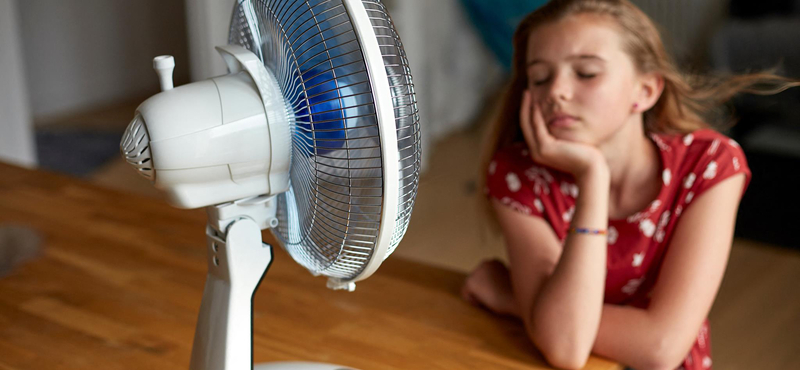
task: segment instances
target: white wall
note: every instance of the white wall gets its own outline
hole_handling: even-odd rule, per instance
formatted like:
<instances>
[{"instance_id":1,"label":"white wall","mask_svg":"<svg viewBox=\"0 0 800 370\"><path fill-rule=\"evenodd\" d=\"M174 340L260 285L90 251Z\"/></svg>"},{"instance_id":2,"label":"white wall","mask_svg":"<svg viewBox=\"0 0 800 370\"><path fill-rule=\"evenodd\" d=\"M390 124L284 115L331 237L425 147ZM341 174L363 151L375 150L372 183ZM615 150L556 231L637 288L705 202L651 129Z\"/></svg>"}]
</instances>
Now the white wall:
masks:
<instances>
[{"instance_id":1,"label":"white wall","mask_svg":"<svg viewBox=\"0 0 800 370\"><path fill-rule=\"evenodd\" d=\"M13 0L0 0L0 161L3 161L25 166L36 166L36 155L24 76L23 59L20 50L17 21L15 18L17 2Z\"/></svg>"},{"instance_id":2,"label":"white wall","mask_svg":"<svg viewBox=\"0 0 800 370\"><path fill-rule=\"evenodd\" d=\"M191 75L192 81L198 81L226 73L226 67L222 59L216 51L215 46L227 44L230 22L236 0L186 0L186 11L190 58L191 62Z\"/></svg>"},{"instance_id":3,"label":"white wall","mask_svg":"<svg viewBox=\"0 0 800 370\"><path fill-rule=\"evenodd\" d=\"M502 81L502 69L491 52L484 44L458 0L398 0L389 4L391 15L404 45L413 77L419 109L422 145L422 162L424 171L437 141L467 128L485 108L489 94L494 93Z\"/></svg>"},{"instance_id":4,"label":"white wall","mask_svg":"<svg viewBox=\"0 0 800 370\"><path fill-rule=\"evenodd\" d=\"M33 117L37 120L92 108L133 98L143 97L158 91L158 80L152 68L152 57L162 54L175 54L177 64L175 75L176 82L187 81L189 74L184 4L182 0L25 0L18 3L22 44L28 79L29 93Z\"/></svg>"}]
</instances>

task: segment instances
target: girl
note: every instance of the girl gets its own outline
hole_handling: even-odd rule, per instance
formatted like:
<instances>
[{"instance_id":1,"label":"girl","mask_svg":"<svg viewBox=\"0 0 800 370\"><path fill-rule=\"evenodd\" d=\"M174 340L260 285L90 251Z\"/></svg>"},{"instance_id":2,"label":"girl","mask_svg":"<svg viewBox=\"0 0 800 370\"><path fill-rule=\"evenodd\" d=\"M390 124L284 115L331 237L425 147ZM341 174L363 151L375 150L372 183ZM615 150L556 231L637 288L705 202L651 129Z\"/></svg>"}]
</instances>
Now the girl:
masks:
<instances>
[{"instance_id":1,"label":"girl","mask_svg":"<svg viewBox=\"0 0 800 370\"><path fill-rule=\"evenodd\" d=\"M768 73L737 76L727 80L689 79L680 74L668 56L655 26L646 15L626 0L554 0L524 19L514 36L513 79L487 145L485 187L506 242L510 267L498 261L483 262L468 278L463 289L464 298L497 313L520 317L531 339L551 364L563 368L581 368L592 352L638 369L711 369L709 328L706 318L721 282L732 241L738 203L751 177L743 152L735 142L712 130L704 119L714 108L740 91L773 93L799 84ZM770 91L750 87L773 85Z\"/></svg>"}]
</instances>

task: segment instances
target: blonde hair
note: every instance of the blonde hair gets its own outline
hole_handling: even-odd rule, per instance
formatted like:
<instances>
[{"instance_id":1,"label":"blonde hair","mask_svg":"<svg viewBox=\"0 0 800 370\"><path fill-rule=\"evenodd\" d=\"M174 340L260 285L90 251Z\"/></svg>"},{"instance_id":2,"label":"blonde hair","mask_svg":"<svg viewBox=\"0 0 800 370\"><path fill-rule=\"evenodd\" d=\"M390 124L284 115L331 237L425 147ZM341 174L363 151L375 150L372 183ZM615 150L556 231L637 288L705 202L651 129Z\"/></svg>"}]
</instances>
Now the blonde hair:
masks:
<instances>
[{"instance_id":1,"label":"blonde hair","mask_svg":"<svg viewBox=\"0 0 800 370\"><path fill-rule=\"evenodd\" d=\"M667 52L657 27L647 15L627 0L552 0L545 5L527 16L518 27L513 37L513 54L511 79L502 99L499 111L488 130L484 143L480 171L480 190L486 187L486 168L498 148L523 139L519 121L522 94L527 85L526 60L529 36L538 26L580 14L594 14L610 17L619 27L625 50L639 73L655 73L664 79L664 90L656 104L644 114L645 131L663 133L688 133L698 129L719 127L724 123L720 120L711 124L713 116L718 115L718 108L738 93L743 92L767 95L776 93L800 84L796 81L775 75L772 71L723 77L684 74L680 71ZM489 204L482 195L481 200L484 210L489 211Z\"/></svg>"}]
</instances>

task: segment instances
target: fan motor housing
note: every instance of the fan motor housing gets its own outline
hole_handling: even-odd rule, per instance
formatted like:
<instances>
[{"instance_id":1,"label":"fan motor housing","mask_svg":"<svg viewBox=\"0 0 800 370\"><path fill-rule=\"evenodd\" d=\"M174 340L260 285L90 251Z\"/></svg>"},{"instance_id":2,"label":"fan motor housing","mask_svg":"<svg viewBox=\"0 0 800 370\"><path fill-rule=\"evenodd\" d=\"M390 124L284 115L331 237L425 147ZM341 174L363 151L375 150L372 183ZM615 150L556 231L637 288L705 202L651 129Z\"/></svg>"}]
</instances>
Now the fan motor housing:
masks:
<instances>
[{"instance_id":1,"label":"fan motor housing","mask_svg":"<svg viewBox=\"0 0 800 370\"><path fill-rule=\"evenodd\" d=\"M288 158L285 164L273 163L281 159L274 156L269 120L278 121L272 123L287 125L280 109L275 112L266 112L263 90L275 88L261 81L259 87L250 73L242 68L233 67L230 74L164 91L143 102L137 109L137 119L143 121L149 139L150 163L154 173L154 185L165 192L173 205L183 208L196 208L227 202L252 196L284 191L288 188Z\"/></svg>"}]
</instances>

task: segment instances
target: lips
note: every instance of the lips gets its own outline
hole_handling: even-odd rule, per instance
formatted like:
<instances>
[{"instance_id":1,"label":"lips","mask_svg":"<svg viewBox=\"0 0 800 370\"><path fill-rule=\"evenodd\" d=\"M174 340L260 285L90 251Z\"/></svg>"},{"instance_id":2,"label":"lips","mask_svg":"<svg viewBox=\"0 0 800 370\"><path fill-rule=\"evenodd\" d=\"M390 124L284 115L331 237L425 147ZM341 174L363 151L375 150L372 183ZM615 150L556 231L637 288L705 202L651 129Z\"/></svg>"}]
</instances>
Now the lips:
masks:
<instances>
[{"instance_id":1,"label":"lips","mask_svg":"<svg viewBox=\"0 0 800 370\"><path fill-rule=\"evenodd\" d=\"M555 127L566 127L570 126L576 122L579 118L572 116L563 114L559 114L550 118L547 122L548 126Z\"/></svg>"}]
</instances>

